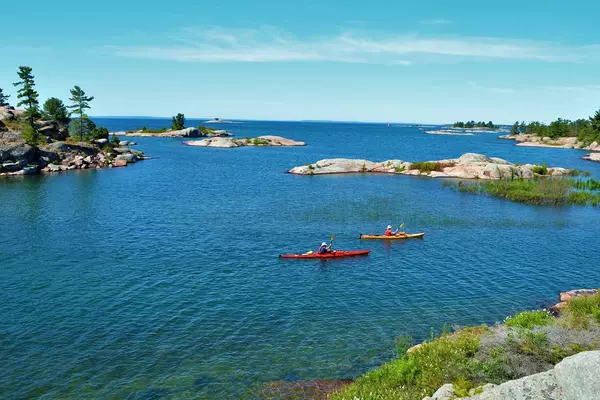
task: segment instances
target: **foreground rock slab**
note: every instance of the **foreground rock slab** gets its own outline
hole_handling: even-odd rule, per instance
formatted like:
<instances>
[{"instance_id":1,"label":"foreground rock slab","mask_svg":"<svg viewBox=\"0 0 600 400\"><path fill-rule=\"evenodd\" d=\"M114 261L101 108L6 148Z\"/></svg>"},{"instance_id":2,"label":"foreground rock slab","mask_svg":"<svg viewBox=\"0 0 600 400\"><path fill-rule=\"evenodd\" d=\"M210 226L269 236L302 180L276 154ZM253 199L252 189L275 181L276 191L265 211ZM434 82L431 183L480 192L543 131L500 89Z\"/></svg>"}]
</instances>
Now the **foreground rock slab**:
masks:
<instances>
[{"instance_id":1,"label":"foreground rock slab","mask_svg":"<svg viewBox=\"0 0 600 400\"><path fill-rule=\"evenodd\" d=\"M551 400L575 400L598 399L600 392L600 379L596 376L600 368L600 351L591 351L579 353L566 358L549 371L506 382L496 386L487 384L482 393L466 398L474 400L536 400L540 399ZM444 396L436 398L440 400L449 400L454 398L453 389L450 393L450 385L444 385ZM446 394L452 393L451 398Z\"/></svg>"},{"instance_id":2,"label":"foreground rock slab","mask_svg":"<svg viewBox=\"0 0 600 400\"><path fill-rule=\"evenodd\" d=\"M223 148L233 148L249 146L278 147L305 146L305 142L296 141L278 136L260 136L256 138L233 139L235 138L213 138L194 141L187 141L182 144L189 146Z\"/></svg>"},{"instance_id":3,"label":"foreground rock slab","mask_svg":"<svg viewBox=\"0 0 600 400\"><path fill-rule=\"evenodd\" d=\"M490 180L495 179L518 178L530 179L537 175L535 165L530 164L522 165L514 164L502 159L473 153L465 153L460 158L415 163L399 160L392 160L377 162L361 159L325 159L312 164L292 168L288 173L302 175L346 174L355 173L378 173L395 174L441 178L479 179ZM557 167L547 168L547 176L566 176L576 172L569 169Z\"/></svg>"}]
</instances>

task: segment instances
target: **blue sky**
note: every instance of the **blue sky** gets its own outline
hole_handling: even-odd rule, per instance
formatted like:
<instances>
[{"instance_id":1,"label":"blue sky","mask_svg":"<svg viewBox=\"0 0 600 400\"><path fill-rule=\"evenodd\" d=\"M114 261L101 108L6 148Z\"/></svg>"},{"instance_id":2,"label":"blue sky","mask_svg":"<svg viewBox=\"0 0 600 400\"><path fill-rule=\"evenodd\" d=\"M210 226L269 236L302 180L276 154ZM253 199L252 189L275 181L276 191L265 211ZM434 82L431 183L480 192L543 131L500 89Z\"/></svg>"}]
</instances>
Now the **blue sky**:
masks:
<instances>
[{"instance_id":1,"label":"blue sky","mask_svg":"<svg viewBox=\"0 0 600 400\"><path fill-rule=\"evenodd\" d=\"M95 97L90 115L132 116L171 116L180 111L191 117L293 120L308 119L440 123L471 119L510 123L516 120L545 120L587 117L600 107L600 24L600 1L513 1L493 2L473 1L324 1L224 0L217 2L172 0L168 2L109 0L85 3L63 0L59 8L56 3L35 1L28 12L26 28L21 17L3 18L3 33L0 37L0 86L15 99L16 68L20 65L32 66L41 100L54 96L67 100L70 88L76 84Z\"/></svg>"}]
</instances>

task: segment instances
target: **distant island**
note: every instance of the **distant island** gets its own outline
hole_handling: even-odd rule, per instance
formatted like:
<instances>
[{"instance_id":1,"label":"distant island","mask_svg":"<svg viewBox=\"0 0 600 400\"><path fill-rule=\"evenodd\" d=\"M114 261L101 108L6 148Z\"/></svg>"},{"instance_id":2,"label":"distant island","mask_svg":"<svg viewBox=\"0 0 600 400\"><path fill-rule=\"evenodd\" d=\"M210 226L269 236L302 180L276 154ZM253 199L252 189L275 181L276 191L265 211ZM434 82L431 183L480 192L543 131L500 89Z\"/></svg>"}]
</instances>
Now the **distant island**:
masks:
<instances>
[{"instance_id":1,"label":"distant island","mask_svg":"<svg viewBox=\"0 0 600 400\"><path fill-rule=\"evenodd\" d=\"M477 128L485 130L497 130L499 127L495 125L492 121L490 121L486 123L482 121L478 122L476 122L472 120L472 121L463 122L459 121L454 123L452 126L453 128L470 129Z\"/></svg>"},{"instance_id":2,"label":"distant island","mask_svg":"<svg viewBox=\"0 0 600 400\"><path fill-rule=\"evenodd\" d=\"M110 141L107 128L97 126L86 114L94 97L87 95L83 89L76 85L71 90L70 105L65 105L62 100L55 97L48 98L40 108L39 95L35 87L35 79L30 66L19 66L17 74L20 80L13 85L18 88L16 107L25 107L21 110L10 105L8 96L0 87L0 176L34 175L43 172L57 172L78 169L94 169L126 166L137 161L147 159L143 153L121 146L120 141L115 135Z\"/></svg>"},{"instance_id":3,"label":"distant island","mask_svg":"<svg viewBox=\"0 0 600 400\"><path fill-rule=\"evenodd\" d=\"M185 138L208 137L223 137L232 136L232 134L224 130L218 130L201 125L197 128L192 127L186 128L185 125L185 114L180 113L172 118L172 125L170 129L163 127L156 129L149 128L145 126L140 129L116 132L111 133L114 135L140 137L164 137Z\"/></svg>"}]
</instances>

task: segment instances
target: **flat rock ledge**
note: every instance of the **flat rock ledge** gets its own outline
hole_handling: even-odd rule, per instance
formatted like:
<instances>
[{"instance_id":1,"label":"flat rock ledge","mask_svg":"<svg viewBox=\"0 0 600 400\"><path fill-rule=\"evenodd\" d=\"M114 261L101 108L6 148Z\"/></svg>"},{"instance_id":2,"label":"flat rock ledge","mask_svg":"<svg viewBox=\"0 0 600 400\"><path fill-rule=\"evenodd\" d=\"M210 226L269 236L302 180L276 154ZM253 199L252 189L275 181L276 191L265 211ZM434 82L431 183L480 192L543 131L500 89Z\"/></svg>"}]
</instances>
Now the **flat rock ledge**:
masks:
<instances>
[{"instance_id":1,"label":"flat rock ledge","mask_svg":"<svg viewBox=\"0 0 600 400\"><path fill-rule=\"evenodd\" d=\"M200 140L183 142L184 145L189 146L203 147L224 148L235 148L248 146L267 147L281 147L306 146L305 142L296 141L278 136L260 136L255 138L245 138L241 139L227 138L212 138Z\"/></svg>"},{"instance_id":2,"label":"flat rock ledge","mask_svg":"<svg viewBox=\"0 0 600 400\"><path fill-rule=\"evenodd\" d=\"M590 153L583 157L582 158L582 159L591 161L600 162L600 153Z\"/></svg>"},{"instance_id":3,"label":"flat rock ledge","mask_svg":"<svg viewBox=\"0 0 600 400\"><path fill-rule=\"evenodd\" d=\"M347 174L354 173L380 173L419 176L434 178L451 178L492 180L496 179L515 178L532 179L536 174L534 170L535 165L529 164L521 165L513 164L503 159L472 153L466 153L459 158L427 162L429 169L423 169L423 163L415 163L399 160L390 160L382 162L375 162L359 159L325 159L312 164L292 168L288 173L299 175ZM546 176L566 176L572 174L573 170L557 167L548 167Z\"/></svg>"},{"instance_id":4,"label":"flat rock ledge","mask_svg":"<svg viewBox=\"0 0 600 400\"><path fill-rule=\"evenodd\" d=\"M232 134L224 130L217 130L201 132L198 128L187 128L180 130L168 130L164 132L144 132L142 129L134 132L124 132L126 131L111 132L110 135L114 134L118 136L133 137L160 137L183 138L213 137L225 137L232 136Z\"/></svg>"},{"instance_id":5,"label":"flat rock ledge","mask_svg":"<svg viewBox=\"0 0 600 400\"><path fill-rule=\"evenodd\" d=\"M600 369L600 351L589 351L579 353L573 356L565 358L551 370L519 379L506 382L499 385L488 384L479 388L479 394L475 394L476 389L471 389L472 396L464 398L475 400L536 400L540 399L551 400L572 400L597 399L600 392L600 381L596 374ZM436 391L433 396L424 398L424 400L448 400L455 399L454 388L452 384L446 384Z\"/></svg>"},{"instance_id":6,"label":"flat rock ledge","mask_svg":"<svg viewBox=\"0 0 600 400\"><path fill-rule=\"evenodd\" d=\"M520 134L518 135L509 135L499 136L500 139L513 140L517 142L516 146L527 147L537 147L556 148L577 149L581 149L591 151L600 151L600 145L598 142L594 142L587 146L586 146L575 137L566 137L554 139L547 137L541 137L530 134Z\"/></svg>"}]
</instances>

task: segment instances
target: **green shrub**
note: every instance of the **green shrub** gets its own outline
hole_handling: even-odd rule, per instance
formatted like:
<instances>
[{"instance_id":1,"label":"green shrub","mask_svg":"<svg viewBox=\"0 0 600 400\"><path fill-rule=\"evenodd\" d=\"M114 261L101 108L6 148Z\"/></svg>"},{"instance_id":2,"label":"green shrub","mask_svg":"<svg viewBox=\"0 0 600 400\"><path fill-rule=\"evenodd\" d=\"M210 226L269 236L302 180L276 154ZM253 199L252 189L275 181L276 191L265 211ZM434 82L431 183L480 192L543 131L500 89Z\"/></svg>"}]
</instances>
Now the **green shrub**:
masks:
<instances>
[{"instance_id":1,"label":"green shrub","mask_svg":"<svg viewBox=\"0 0 600 400\"><path fill-rule=\"evenodd\" d=\"M537 326L542 326L551 324L553 321L552 317L545 311L527 311L519 313L512 317L507 318L505 321L505 325L509 327L515 327L520 328L531 329Z\"/></svg>"},{"instance_id":2,"label":"green shrub","mask_svg":"<svg viewBox=\"0 0 600 400\"><path fill-rule=\"evenodd\" d=\"M572 329L585 329L589 328L590 320L600 324L600 294L597 295L576 297L571 300L564 309L563 311L568 327Z\"/></svg>"},{"instance_id":3,"label":"green shrub","mask_svg":"<svg viewBox=\"0 0 600 400\"><path fill-rule=\"evenodd\" d=\"M532 171L534 174L543 175L548 175L548 169L546 164L544 162L544 165L534 165L532 169Z\"/></svg>"}]
</instances>

